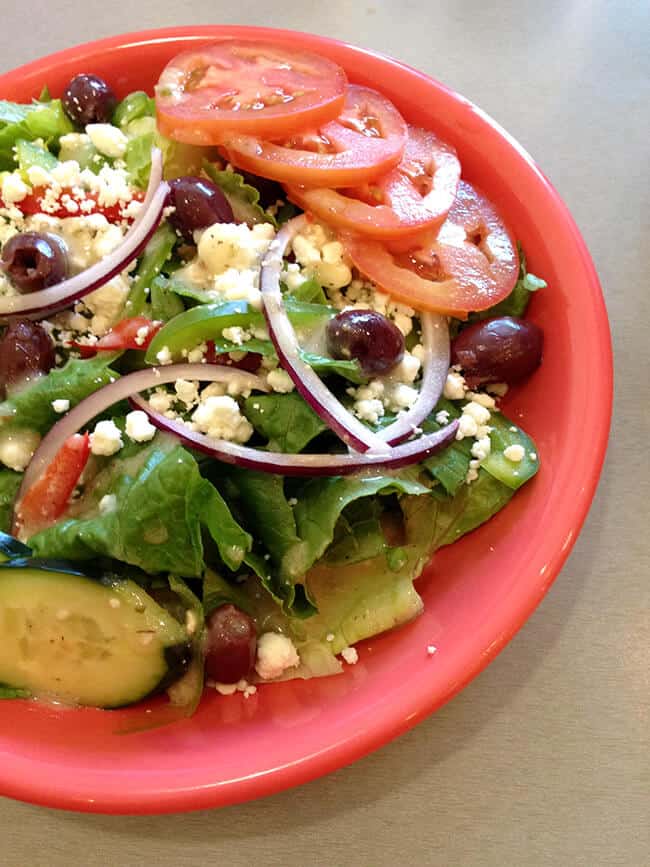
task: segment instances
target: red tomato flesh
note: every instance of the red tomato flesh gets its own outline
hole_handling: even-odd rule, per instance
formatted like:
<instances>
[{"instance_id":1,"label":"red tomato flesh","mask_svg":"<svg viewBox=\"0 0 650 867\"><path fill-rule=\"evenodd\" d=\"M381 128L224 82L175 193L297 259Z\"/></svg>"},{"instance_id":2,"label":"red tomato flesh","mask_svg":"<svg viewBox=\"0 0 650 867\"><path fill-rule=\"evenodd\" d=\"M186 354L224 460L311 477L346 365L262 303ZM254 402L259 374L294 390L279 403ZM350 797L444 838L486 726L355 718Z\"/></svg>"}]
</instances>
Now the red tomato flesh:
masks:
<instances>
[{"instance_id":1,"label":"red tomato flesh","mask_svg":"<svg viewBox=\"0 0 650 867\"><path fill-rule=\"evenodd\" d=\"M365 183L387 172L400 161L407 139L407 126L400 113L388 99L371 89L350 85L347 90L344 110L336 120L301 133L280 143L252 136L230 136L223 143L230 159L236 166L270 179L290 184L299 184L313 187L324 186L332 188L346 187Z\"/></svg>"},{"instance_id":2,"label":"red tomato flesh","mask_svg":"<svg viewBox=\"0 0 650 867\"><path fill-rule=\"evenodd\" d=\"M27 492L18 505L17 513L19 526L27 537L55 522L64 512L90 456L90 437L87 431L83 434L75 434L67 439L41 477Z\"/></svg>"},{"instance_id":3,"label":"red tomato flesh","mask_svg":"<svg viewBox=\"0 0 650 867\"><path fill-rule=\"evenodd\" d=\"M291 186L287 187L288 199L333 226L380 239L390 239L441 226L453 204L460 175L461 167L454 148L442 141L434 133L409 126L408 138L401 162L388 173L365 187L342 191Z\"/></svg>"},{"instance_id":4,"label":"red tomato flesh","mask_svg":"<svg viewBox=\"0 0 650 867\"><path fill-rule=\"evenodd\" d=\"M222 143L225 132L268 137L284 136L335 118L343 106L347 80L344 71L333 62L312 53L266 42L239 40L228 40L179 54L165 67L156 87L156 104L159 129L164 135L190 144L213 145Z\"/></svg>"},{"instance_id":5,"label":"red tomato flesh","mask_svg":"<svg viewBox=\"0 0 650 867\"><path fill-rule=\"evenodd\" d=\"M502 300L512 291L518 277L519 259L513 237L490 201L477 188L461 180L453 206L445 222L437 234L427 233L416 238L387 245L349 233L342 233L341 238L356 267L367 277L393 297L416 308L464 318L469 312L487 309Z\"/></svg>"}]
</instances>

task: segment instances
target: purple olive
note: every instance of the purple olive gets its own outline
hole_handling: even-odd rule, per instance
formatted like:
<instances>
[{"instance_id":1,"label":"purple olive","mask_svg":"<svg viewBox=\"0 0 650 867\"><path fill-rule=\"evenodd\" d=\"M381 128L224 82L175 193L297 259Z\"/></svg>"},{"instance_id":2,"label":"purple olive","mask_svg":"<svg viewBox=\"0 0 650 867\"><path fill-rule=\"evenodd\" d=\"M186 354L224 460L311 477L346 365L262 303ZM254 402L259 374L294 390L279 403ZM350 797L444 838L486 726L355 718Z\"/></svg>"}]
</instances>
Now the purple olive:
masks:
<instances>
[{"instance_id":1,"label":"purple olive","mask_svg":"<svg viewBox=\"0 0 650 867\"><path fill-rule=\"evenodd\" d=\"M31 377L49 372L55 365L55 350L53 342L43 327L39 324L26 319L12 321L6 329L0 339L0 392L4 398L7 388L21 383Z\"/></svg>"},{"instance_id":2,"label":"purple olive","mask_svg":"<svg viewBox=\"0 0 650 867\"><path fill-rule=\"evenodd\" d=\"M365 375L378 375L386 373L399 363L403 357L405 347L403 335L394 323L381 314L372 310L347 310L338 314L328 322L326 333L328 351L333 358L345 360L356 359Z\"/></svg>"},{"instance_id":3,"label":"purple olive","mask_svg":"<svg viewBox=\"0 0 650 867\"><path fill-rule=\"evenodd\" d=\"M14 235L3 245L0 257L0 266L16 289L22 294L38 291L58 283L66 278L68 271L67 249L64 241L56 235L49 233L25 232Z\"/></svg>"},{"instance_id":4,"label":"purple olive","mask_svg":"<svg viewBox=\"0 0 650 867\"><path fill-rule=\"evenodd\" d=\"M541 363L543 344L543 331L530 321L515 317L503 316L474 323L461 331L452 343L451 352L451 364L460 366L467 383L471 388L487 383L501 382L512 384L528 377Z\"/></svg>"},{"instance_id":5,"label":"purple olive","mask_svg":"<svg viewBox=\"0 0 650 867\"><path fill-rule=\"evenodd\" d=\"M206 620L206 629L207 635L205 653L205 668L207 676L216 682L228 684L236 683L249 675L254 665L257 641L256 629L253 620L244 612L231 604L224 604L215 609Z\"/></svg>"},{"instance_id":6,"label":"purple olive","mask_svg":"<svg viewBox=\"0 0 650 867\"><path fill-rule=\"evenodd\" d=\"M235 221L232 209L222 190L210 180L192 176L185 176L169 181L170 191L167 203L175 209L168 218L169 223L191 244L194 230L207 228L215 223L230 223Z\"/></svg>"},{"instance_id":7,"label":"purple olive","mask_svg":"<svg viewBox=\"0 0 650 867\"><path fill-rule=\"evenodd\" d=\"M69 118L76 124L83 127L92 123L109 123L117 104L117 99L112 89L102 78L92 74L79 74L70 80L65 89L62 99L64 109Z\"/></svg>"}]
</instances>

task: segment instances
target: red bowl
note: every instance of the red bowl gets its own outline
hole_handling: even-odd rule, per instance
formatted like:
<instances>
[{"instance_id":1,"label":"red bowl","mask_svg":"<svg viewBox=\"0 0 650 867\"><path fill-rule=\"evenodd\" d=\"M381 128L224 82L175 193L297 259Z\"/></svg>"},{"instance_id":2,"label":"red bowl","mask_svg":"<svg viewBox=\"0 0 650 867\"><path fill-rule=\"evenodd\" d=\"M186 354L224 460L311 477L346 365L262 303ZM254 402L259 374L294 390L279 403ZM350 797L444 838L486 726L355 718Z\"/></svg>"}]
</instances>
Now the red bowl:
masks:
<instances>
[{"instance_id":1,"label":"red bowl","mask_svg":"<svg viewBox=\"0 0 650 867\"><path fill-rule=\"evenodd\" d=\"M314 50L342 64L352 81L376 87L389 96L411 122L434 129L458 148L465 177L478 183L493 199L525 247L531 270L550 284L531 303L531 317L546 331L544 365L524 387L509 396L506 409L536 439L542 463L537 477L493 520L458 543L439 552L418 585L427 610L415 623L363 645L358 664L339 677L266 686L249 698L207 695L195 717L145 732L123 734L148 718L141 708L118 711L64 710L28 702L3 702L0 720L0 792L15 798L60 808L113 813L158 813L219 806L263 796L306 781L350 763L415 725L453 696L492 660L536 608L569 554L591 503L604 457L611 413L612 381L611 347L606 313L596 272L578 229L559 196L522 147L476 106L422 73L383 56L322 37L262 28L207 26L148 31L106 39L57 53L0 76L0 97L23 101L37 95L45 83L57 95L72 75L85 70L107 78L121 96L134 89L151 89L163 65L181 49L217 38L264 37ZM438 647L434 656L426 653L430 643Z\"/></svg>"}]
</instances>

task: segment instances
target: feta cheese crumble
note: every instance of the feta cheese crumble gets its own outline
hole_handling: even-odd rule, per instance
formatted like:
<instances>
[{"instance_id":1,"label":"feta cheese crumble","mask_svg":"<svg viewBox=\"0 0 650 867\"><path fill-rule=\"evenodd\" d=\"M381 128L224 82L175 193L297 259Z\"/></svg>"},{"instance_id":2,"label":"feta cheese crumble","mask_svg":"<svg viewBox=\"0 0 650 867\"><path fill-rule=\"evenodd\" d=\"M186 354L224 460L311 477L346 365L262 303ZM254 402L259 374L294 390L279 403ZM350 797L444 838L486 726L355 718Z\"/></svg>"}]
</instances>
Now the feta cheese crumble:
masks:
<instances>
[{"instance_id":1,"label":"feta cheese crumble","mask_svg":"<svg viewBox=\"0 0 650 867\"><path fill-rule=\"evenodd\" d=\"M86 133L97 150L100 153L111 158L117 159L121 158L125 155L128 143L128 139L124 133L117 127L107 123L96 123L86 125Z\"/></svg>"},{"instance_id":2,"label":"feta cheese crumble","mask_svg":"<svg viewBox=\"0 0 650 867\"><path fill-rule=\"evenodd\" d=\"M70 407L70 401L66 399L56 399L51 402L52 407L55 412L60 414L68 411Z\"/></svg>"},{"instance_id":3,"label":"feta cheese crumble","mask_svg":"<svg viewBox=\"0 0 650 867\"><path fill-rule=\"evenodd\" d=\"M346 647L341 651L341 655L345 661L347 663L351 665L358 663L358 653L355 647Z\"/></svg>"},{"instance_id":4,"label":"feta cheese crumble","mask_svg":"<svg viewBox=\"0 0 650 867\"><path fill-rule=\"evenodd\" d=\"M503 452L505 458L509 461L514 463L518 463L522 461L525 455L525 449L520 444L514 444L505 448Z\"/></svg>"},{"instance_id":5,"label":"feta cheese crumble","mask_svg":"<svg viewBox=\"0 0 650 867\"><path fill-rule=\"evenodd\" d=\"M264 680L269 680L279 677L287 670L299 665L300 659L296 649L290 638L280 633L268 632L260 636L257 643L257 656L255 667L257 674Z\"/></svg>"},{"instance_id":6,"label":"feta cheese crumble","mask_svg":"<svg viewBox=\"0 0 650 867\"><path fill-rule=\"evenodd\" d=\"M95 455L106 456L110 456L114 454L122 448L123 444L121 432L112 420L102 420L96 424L94 431L90 435L90 445L91 453Z\"/></svg>"},{"instance_id":7,"label":"feta cheese crumble","mask_svg":"<svg viewBox=\"0 0 650 867\"><path fill-rule=\"evenodd\" d=\"M125 428L127 436L133 441L138 442L146 442L151 440L155 436L156 430L155 426L151 424L148 417L144 411L140 410L136 410L127 414Z\"/></svg>"},{"instance_id":8,"label":"feta cheese crumble","mask_svg":"<svg viewBox=\"0 0 650 867\"><path fill-rule=\"evenodd\" d=\"M25 470L38 446L42 437L36 432L29 430L0 431L0 463L17 472L21 472Z\"/></svg>"},{"instance_id":9,"label":"feta cheese crumble","mask_svg":"<svg viewBox=\"0 0 650 867\"><path fill-rule=\"evenodd\" d=\"M229 395L211 395L206 398L202 397L201 402L191 417L196 430L214 438L227 440L239 443L246 443L253 434L253 427L241 413L238 403Z\"/></svg>"},{"instance_id":10,"label":"feta cheese crumble","mask_svg":"<svg viewBox=\"0 0 650 867\"><path fill-rule=\"evenodd\" d=\"M268 372L267 377L267 382L271 389L278 393L289 393L293 391L295 387L294 383L289 374L281 368L277 368Z\"/></svg>"}]
</instances>

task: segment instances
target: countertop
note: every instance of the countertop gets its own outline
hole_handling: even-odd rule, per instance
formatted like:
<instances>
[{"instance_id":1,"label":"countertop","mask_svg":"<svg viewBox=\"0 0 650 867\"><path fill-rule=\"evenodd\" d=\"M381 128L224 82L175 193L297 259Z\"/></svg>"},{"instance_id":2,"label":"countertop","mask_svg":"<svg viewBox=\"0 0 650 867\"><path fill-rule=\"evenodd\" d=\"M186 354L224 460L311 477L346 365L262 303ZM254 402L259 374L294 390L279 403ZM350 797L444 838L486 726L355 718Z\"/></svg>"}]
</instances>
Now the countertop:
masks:
<instances>
[{"instance_id":1,"label":"countertop","mask_svg":"<svg viewBox=\"0 0 650 867\"><path fill-rule=\"evenodd\" d=\"M650 636L648 515L650 498L647 439L650 426L649 255L650 5L630 0L507 0L489 4L475 0L378 2L250 2L143 0L126 8L99 0L60 0L40 14L3 0L1 71L68 45L127 30L190 23L239 23L291 27L337 37L390 54L435 76L479 104L513 134L539 162L572 211L592 253L603 285L612 326L616 363L616 393L612 435L601 483L587 522L561 575L534 615L499 657L461 694L417 728L364 760L308 785L247 805L186 815L143 818L78 815L0 800L0 830L3 867L44 867L155 864L164 867L216 864L382 867L397 864L454 867L642 867L650 847L649 688Z\"/></svg>"}]
</instances>

